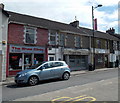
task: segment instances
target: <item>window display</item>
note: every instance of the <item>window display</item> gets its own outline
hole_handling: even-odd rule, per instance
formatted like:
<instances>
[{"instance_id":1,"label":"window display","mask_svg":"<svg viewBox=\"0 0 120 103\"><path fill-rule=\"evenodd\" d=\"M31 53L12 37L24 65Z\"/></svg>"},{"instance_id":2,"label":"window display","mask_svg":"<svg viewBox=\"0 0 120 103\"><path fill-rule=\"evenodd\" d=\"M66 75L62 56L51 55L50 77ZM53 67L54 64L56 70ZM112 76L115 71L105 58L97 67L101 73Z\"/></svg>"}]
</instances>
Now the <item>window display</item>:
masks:
<instances>
[{"instance_id":1,"label":"window display","mask_svg":"<svg viewBox=\"0 0 120 103\"><path fill-rule=\"evenodd\" d=\"M44 58L43 54L34 54L34 65L36 63L37 64L43 62L44 59L43 56Z\"/></svg>"},{"instance_id":2,"label":"window display","mask_svg":"<svg viewBox=\"0 0 120 103\"><path fill-rule=\"evenodd\" d=\"M22 68L22 54L12 54L11 52L9 59L9 70L21 70Z\"/></svg>"},{"instance_id":3,"label":"window display","mask_svg":"<svg viewBox=\"0 0 120 103\"><path fill-rule=\"evenodd\" d=\"M30 67L31 65L32 67L32 56L31 58L32 54L25 54L24 57L24 69L26 69Z\"/></svg>"}]
</instances>

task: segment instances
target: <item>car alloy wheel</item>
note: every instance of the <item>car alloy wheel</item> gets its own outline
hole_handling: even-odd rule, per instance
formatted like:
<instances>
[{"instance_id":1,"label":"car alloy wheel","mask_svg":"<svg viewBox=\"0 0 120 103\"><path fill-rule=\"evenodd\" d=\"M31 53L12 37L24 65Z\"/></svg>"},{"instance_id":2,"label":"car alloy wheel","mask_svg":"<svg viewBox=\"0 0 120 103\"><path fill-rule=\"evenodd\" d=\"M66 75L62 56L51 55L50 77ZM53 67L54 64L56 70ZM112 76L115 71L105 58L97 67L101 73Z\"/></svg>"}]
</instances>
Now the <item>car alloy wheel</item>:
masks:
<instances>
[{"instance_id":1,"label":"car alloy wheel","mask_svg":"<svg viewBox=\"0 0 120 103\"><path fill-rule=\"evenodd\" d=\"M70 76L71 75L67 72L66 71L63 75L63 79L66 80L68 80Z\"/></svg>"},{"instance_id":2,"label":"car alloy wheel","mask_svg":"<svg viewBox=\"0 0 120 103\"><path fill-rule=\"evenodd\" d=\"M29 85L33 86L37 84L38 82L38 78L36 76L32 76L30 77L28 83L29 81Z\"/></svg>"}]
</instances>

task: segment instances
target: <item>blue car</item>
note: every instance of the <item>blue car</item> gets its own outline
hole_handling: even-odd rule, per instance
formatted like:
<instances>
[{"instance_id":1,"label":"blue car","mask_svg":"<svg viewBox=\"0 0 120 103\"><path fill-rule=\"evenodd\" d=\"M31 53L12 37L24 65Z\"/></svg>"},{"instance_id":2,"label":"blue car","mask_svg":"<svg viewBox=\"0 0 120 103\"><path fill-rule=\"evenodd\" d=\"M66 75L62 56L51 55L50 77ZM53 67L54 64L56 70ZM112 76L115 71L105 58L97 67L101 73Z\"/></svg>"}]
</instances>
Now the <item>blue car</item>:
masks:
<instances>
[{"instance_id":1,"label":"blue car","mask_svg":"<svg viewBox=\"0 0 120 103\"><path fill-rule=\"evenodd\" d=\"M26 83L25 84L27 83L32 86L37 84L38 82L42 80L46 80L56 78L60 78L66 80L68 80L70 76L70 69L67 64L63 61L50 61L46 62L40 65L40 64L35 65L28 69L17 73L17 75L15 77L15 82L18 84L22 84Z\"/></svg>"}]
</instances>

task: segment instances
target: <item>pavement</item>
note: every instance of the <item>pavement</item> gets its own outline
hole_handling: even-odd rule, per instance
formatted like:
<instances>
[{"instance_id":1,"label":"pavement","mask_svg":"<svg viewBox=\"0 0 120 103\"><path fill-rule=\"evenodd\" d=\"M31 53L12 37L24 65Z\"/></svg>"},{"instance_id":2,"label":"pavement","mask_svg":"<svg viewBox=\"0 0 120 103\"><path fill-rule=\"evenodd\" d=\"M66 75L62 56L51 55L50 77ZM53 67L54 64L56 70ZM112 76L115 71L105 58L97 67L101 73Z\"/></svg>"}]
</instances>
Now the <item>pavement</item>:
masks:
<instances>
[{"instance_id":1,"label":"pavement","mask_svg":"<svg viewBox=\"0 0 120 103\"><path fill-rule=\"evenodd\" d=\"M115 69L119 69L117 68L102 68L100 69L96 69L93 71L83 70L77 71L73 71L71 72L71 76L80 75L81 74L85 74L90 72L94 72L105 71ZM5 81L0 82L0 85L6 85L14 83L14 77L13 76L11 77L7 77Z\"/></svg>"}]
</instances>

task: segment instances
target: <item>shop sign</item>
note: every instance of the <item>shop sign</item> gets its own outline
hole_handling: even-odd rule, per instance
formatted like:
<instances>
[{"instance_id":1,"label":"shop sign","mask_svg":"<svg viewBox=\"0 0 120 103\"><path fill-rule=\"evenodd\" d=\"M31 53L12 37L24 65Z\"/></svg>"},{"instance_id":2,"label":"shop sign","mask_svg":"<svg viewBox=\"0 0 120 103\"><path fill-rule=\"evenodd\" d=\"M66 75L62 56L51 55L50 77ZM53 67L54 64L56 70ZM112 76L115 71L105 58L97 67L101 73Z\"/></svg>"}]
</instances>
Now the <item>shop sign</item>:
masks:
<instances>
[{"instance_id":1,"label":"shop sign","mask_svg":"<svg viewBox=\"0 0 120 103\"><path fill-rule=\"evenodd\" d=\"M105 49L96 49L96 53L109 53L109 51Z\"/></svg>"},{"instance_id":2,"label":"shop sign","mask_svg":"<svg viewBox=\"0 0 120 103\"><path fill-rule=\"evenodd\" d=\"M75 55L88 55L89 51L87 49L81 50L68 49L66 49L65 51L64 49L64 54Z\"/></svg>"},{"instance_id":3,"label":"shop sign","mask_svg":"<svg viewBox=\"0 0 120 103\"><path fill-rule=\"evenodd\" d=\"M10 52L13 53L44 53L45 51L46 50L42 47L32 46L22 46L10 45Z\"/></svg>"}]
</instances>

